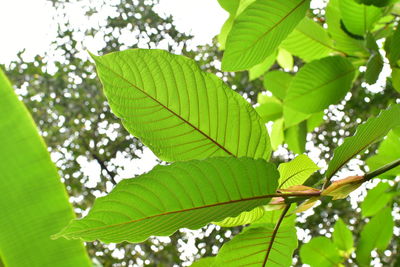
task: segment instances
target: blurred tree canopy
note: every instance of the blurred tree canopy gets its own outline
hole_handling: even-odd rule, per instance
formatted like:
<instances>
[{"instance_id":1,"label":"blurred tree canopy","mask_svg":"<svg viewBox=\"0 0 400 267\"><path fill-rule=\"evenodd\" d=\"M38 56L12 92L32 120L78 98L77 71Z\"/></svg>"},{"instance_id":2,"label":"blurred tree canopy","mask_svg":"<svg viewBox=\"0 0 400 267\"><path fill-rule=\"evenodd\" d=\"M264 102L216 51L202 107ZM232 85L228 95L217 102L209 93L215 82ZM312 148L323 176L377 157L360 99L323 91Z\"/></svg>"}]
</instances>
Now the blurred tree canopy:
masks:
<instances>
[{"instance_id":1,"label":"blurred tree canopy","mask_svg":"<svg viewBox=\"0 0 400 267\"><path fill-rule=\"evenodd\" d=\"M109 191L122 177L119 175L125 166L118 159L122 158L130 160L141 157L143 149L142 144L122 127L119 120L112 114L102 92L100 83L96 76L94 66L89 60L83 42L85 37L101 42L101 50L92 52L102 54L130 48L161 48L196 59L203 69L223 77L224 81L255 105L258 93L264 90L262 80L258 79L251 80L247 72L229 73L222 73L219 68L222 53L219 49L216 41L211 45L200 46L195 51L186 48L193 36L177 31L171 16L161 16L153 10L158 1L144 0L96 1L95 5L91 1L77 0L50 0L55 10L54 19L58 29L57 37L52 44L50 50L43 55L37 55L33 62L24 62L23 51L19 54L19 59L5 67L7 74L15 85L20 96L30 110L56 162L78 217L83 216L93 203L95 198ZM127 244L108 245L97 242L87 243L87 249L94 262L102 266L131 266L135 264L150 266L172 266L190 262L197 258L216 254L218 248L232 236L239 232L240 228L224 229L211 225L197 232L195 237L185 232L178 232L169 238L153 238L141 244ZM386 86L377 92L365 89L366 85L359 80L354 83L350 97L325 112L326 121L307 136L308 150L318 151L320 160L332 158L333 148L346 137L353 134L358 124L379 112L400 95L393 87L390 79L386 82ZM353 234L357 236L365 221L354 209L349 201L337 201L330 203L324 203L316 207L310 216L300 219L297 224L309 236L330 235L334 223L339 217L352 227ZM397 231L388 249L391 253L379 255L381 263L387 266L394 266L400 257L399 236ZM89 21L100 21L77 27L71 21L70 14L65 10L72 5L78 5ZM84 169L84 162L96 162L101 174L94 183ZM273 161L278 163L294 157L286 147L274 155ZM323 24L325 20L324 14L318 8L310 11ZM308 183L312 185L323 177L317 172ZM197 249L181 256L186 246L193 246ZM295 66L300 66L304 63L295 56L294 61ZM100 15L106 9L111 14L105 18ZM300 258L296 255L297 261L296 266L301 266ZM270 69L282 69L276 63ZM400 225L397 220L394 227L398 230ZM350 258L347 266L353 266ZM362 159L369 157L368 152ZM365 166L359 166L363 171Z\"/></svg>"}]
</instances>

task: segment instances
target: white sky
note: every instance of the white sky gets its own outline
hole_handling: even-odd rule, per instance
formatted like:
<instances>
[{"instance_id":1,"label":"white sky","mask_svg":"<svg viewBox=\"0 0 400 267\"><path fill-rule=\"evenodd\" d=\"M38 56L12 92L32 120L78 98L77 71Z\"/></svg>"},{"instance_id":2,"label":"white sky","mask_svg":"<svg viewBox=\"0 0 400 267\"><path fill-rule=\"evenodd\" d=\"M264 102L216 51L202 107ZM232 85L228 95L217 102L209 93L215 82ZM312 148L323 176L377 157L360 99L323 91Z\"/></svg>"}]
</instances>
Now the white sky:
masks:
<instances>
[{"instance_id":1,"label":"white sky","mask_svg":"<svg viewBox=\"0 0 400 267\"><path fill-rule=\"evenodd\" d=\"M56 37L56 29L52 19L53 11L50 3L45 0L0 0L0 30L2 37L2 41L0 44L0 63L6 64L16 58L16 54L23 49L26 49L26 54L28 59L34 55L42 53L48 49L50 42ZM195 37L194 42L197 44L204 44L210 42L213 37L218 33L222 25L228 16L226 12L221 8L216 0L161 0L156 10L160 13L173 14L178 30L192 33Z\"/></svg>"}]
</instances>

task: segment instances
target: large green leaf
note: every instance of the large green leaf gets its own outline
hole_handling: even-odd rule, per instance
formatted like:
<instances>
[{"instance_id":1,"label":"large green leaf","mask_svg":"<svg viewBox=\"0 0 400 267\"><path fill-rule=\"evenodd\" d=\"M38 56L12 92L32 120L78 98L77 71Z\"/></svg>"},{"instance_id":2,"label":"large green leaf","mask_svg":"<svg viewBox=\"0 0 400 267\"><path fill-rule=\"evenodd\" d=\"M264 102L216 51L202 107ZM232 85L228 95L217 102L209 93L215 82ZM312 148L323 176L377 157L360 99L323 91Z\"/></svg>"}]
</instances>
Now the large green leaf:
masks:
<instances>
[{"instance_id":1,"label":"large green leaf","mask_svg":"<svg viewBox=\"0 0 400 267\"><path fill-rule=\"evenodd\" d=\"M212 265L215 261L215 257L204 257L206 258L202 258L197 261L196 261L191 265L189 266L194 267L208 267L212 266Z\"/></svg>"},{"instance_id":2,"label":"large green leaf","mask_svg":"<svg viewBox=\"0 0 400 267\"><path fill-rule=\"evenodd\" d=\"M277 186L278 173L274 165L263 160L259 159L224 157L222 158L211 158L201 161L196 160L175 163L168 166L158 166L148 173L136 178L122 180L109 195L97 199L92 209L86 217L81 220L72 221L57 237L63 236L67 238L81 238L85 240L93 240L98 239L104 242L140 242L146 239L151 235L170 235L178 229L183 228L197 229L212 221L219 221L227 217L237 216L240 212L247 211L268 203Z\"/></svg>"},{"instance_id":3,"label":"large green leaf","mask_svg":"<svg viewBox=\"0 0 400 267\"><path fill-rule=\"evenodd\" d=\"M317 237L312 239L307 243L302 246L300 250L300 254L302 262L308 264L312 267L337 267L340 262L342 261L342 257L340 256L339 252L333 243L328 238L324 237Z\"/></svg>"},{"instance_id":4,"label":"large green leaf","mask_svg":"<svg viewBox=\"0 0 400 267\"><path fill-rule=\"evenodd\" d=\"M228 35L226 43L225 52L222 61L222 69L225 71L236 71L249 69L255 65L260 63L268 56L273 53L279 45L297 25L304 16L309 4L309 0L293 0L279 1L275 0L271 1L257 0L246 8L235 20L232 28Z\"/></svg>"},{"instance_id":5,"label":"large green leaf","mask_svg":"<svg viewBox=\"0 0 400 267\"><path fill-rule=\"evenodd\" d=\"M396 134L394 131L390 131L385 140L383 140L378 149L378 153L375 155L367 159L367 163L372 172L373 171L383 166L400 158L400 135ZM400 166L388 171L378 176L380 178L392 178L400 174Z\"/></svg>"},{"instance_id":6,"label":"large green leaf","mask_svg":"<svg viewBox=\"0 0 400 267\"><path fill-rule=\"evenodd\" d=\"M379 53L376 53L372 54L367 63L366 68L367 68L365 74L365 81L369 84L375 84L378 79L383 67L384 62L382 57Z\"/></svg>"},{"instance_id":7,"label":"large green leaf","mask_svg":"<svg viewBox=\"0 0 400 267\"><path fill-rule=\"evenodd\" d=\"M230 241L223 245L216 258L213 266L252 266L256 267L263 266L290 266L292 262L292 256L293 252L297 246L297 239L296 230L294 226L295 222L295 216L291 215L283 220L274 238L272 239L274 230L276 224L268 222L262 223L256 223L246 229ZM267 212L265 216L269 217L270 212Z\"/></svg>"},{"instance_id":8,"label":"large green leaf","mask_svg":"<svg viewBox=\"0 0 400 267\"><path fill-rule=\"evenodd\" d=\"M333 56L310 62L300 69L290 84L284 103L287 106L304 113L312 113L320 111L326 108L331 104L335 104L341 100L346 94L350 88L355 74L355 69L353 66L347 59L340 56Z\"/></svg>"},{"instance_id":9,"label":"large green leaf","mask_svg":"<svg viewBox=\"0 0 400 267\"><path fill-rule=\"evenodd\" d=\"M289 86L293 78L293 76L286 72L280 71L270 71L265 74L263 84L265 88L266 89L271 92L276 97L277 97L282 100L285 98L287 89Z\"/></svg>"},{"instance_id":10,"label":"large green leaf","mask_svg":"<svg viewBox=\"0 0 400 267\"><path fill-rule=\"evenodd\" d=\"M264 208L262 207L258 207L248 212L242 212L239 216L235 217L229 217L219 222L213 222L213 223L222 227L232 227L242 225L249 224L261 218L264 214Z\"/></svg>"},{"instance_id":11,"label":"large green leaf","mask_svg":"<svg viewBox=\"0 0 400 267\"><path fill-rule=\"evenodd\" d=\"M367 52L364 47L363 42L360 40L355 39L351 37L342 29L341 20L341 16L340 12L339 5L340 0L330 0L326 9L326 20L328 27L328 32L331 36L334 42L334 47L338 50L344 52L342 53L358 56L364 56Z\"/></svg>"},{"instance_id":12,"label":"large green leaf","mask_svg":"<svg viewBox=\"0 0 400 267\"><path fill-rule=\"evenodd\" d=\"M382 10L374 6L368 6L356 3L354 0L340 0L340 9L341 17L345 26L347 30L356 35L363 36L366 32L372 28L375 22L379 20L382 15Z\"/></svg>"},{"instance_id":13,"label":"large green leaf","mask_svg":"<svg viewBox=\"0 0 400 267\"><path fill-rule=\"evenodd\" d=\"M391 186L388 183L380 182L377 186L372 189L368 191L367 195L361 204L361 210L363 217L367 217L375 215L377 213L385 207L392 198L393 196L387 192Z\"/></svg>"},{"instance_id":14,"label":"large green leaf","mask_svg":"<svg viewBox=\"0 0 400 267\"><path fill-rule=\"evenodd\" d=\"M51 240L50 236L58 231L75 217L67 195L45 145L37 130L33 120L25 107L18 99L4 73L0 69L0 171L0 209L1 213L0 226L0 253L1 261L6 266L36 266L40 267L51 266L91 266L83 245L80 241L60 240Z\"/></svg>"},{"instance_id":15,"label":"large green leaf","mask_svg":"<svg viewBox=\"0 0 400 267\"><path fill-rule=\"evenodd\" d=\"M293 70L294 64L294 60L292 54L286 50L282 48L281 47L278 51L278 54L276 59L278 64L284 69L287 70Z\"/></svg>"},{"instance_id":16,"label":"large green leaf","mask_svg":"<svg viewBox=\"0 0 400 267\"><path fill-rule=\"evenodd\" d=\"M362 152L372 144L380 140L393 128L400 125L400 104L396 104L383 111L375 118L370 118L363 124L358 127L354 136L346 138L341 146L335 149L333 157L329 164L326 174L327 179L329 179L345 164L351 159Z\"/></svg>"},{"instance_id":17,"label":"large green leaf","mask_svg":"<svg viewBox=\"0 0 400 267\"><path fill-rule=\"evenodd\" d=\"M397 65L397 62L400 57L400 28L398 24L396 31L393 34L390 44L390 52L388 56L389 62L390 60L391 65Z\"/></svg>"},{"instance_id":18,"label":"large green leaf","mask_svg":"<svg viewBox=\"0 0 400 267\"><path fill-rule=\"evenodd\" d=\"M149 50L135 49L113 53L99 57L94 56L99 76L104 86L104 90L113 112L121 119L124 125L130 133L138 137L162 159L168 161L199 159L214 156L226 156L231 155L239 157L244 156L268 159L271 152L268 133L259 116L246 100L228 87L218 78L213 74L201 71L194 61L186 57L174 55L162 50Z\"/></svg>"},{"instance_id":19,"label":"large green leaf","mask_svg":"<svg viewBox=\"0 0 400 267\"><path fill-rule=\"evenodd\" d=\"M290 35L282 42L280 46L288 51L292 54L297 56L301 58L306 62L321 58L328 56L331 52L335 50L333 43L325 29L314 21L306 17L301 21Z\"/></svg>"},{"instance_id":20,"label":"large green leaf","mask_svg":"<svg viewBox=\"0 0 400 267\"><path fill-rule=\"evenodd\" d=\"M269 121L272 121L282 117L282 105L281 101L273 96L268 96L260 94L258 97L258 102L260 105L255 108L255 109L260 116L263 122L266 123Z\"/></svg>"},{"instance_id":21,"label":"large green leaf","mask_svg":"<svg viewBox=\"0 0 400 267\"><path fill-rule=\"evenodd\" d=\"M307 125L305 121L303 121L303 122L297 125L291 127L286 130L285 131L285 141L288 146L288 148L296 154L301 154L305 152L306 139L307 133Z\"/></svg>"},{"instance_id":22,"label":"large green leaf","mask_svg":"<svg viewBox=\"0 0 400 267\"><path fill-rule=\"evenodd\" d=\"M282 144L284 140L284 121L281 117L280 119L276 120L273 124L271 132L271 145L273 150L275 151L278 147L278 146Z\"/></svg>"},{"instance_id":23,"label":"large green leaf","mask_svg":"<svg viewBox=\"0 0 400 267\"><path fill-rule=\"evenodd\" d=\"M291 108L285 105L283 107L283 115L285 123L285 129L287 129L299 124L300 123L310 118L312 114L307 114Z\"/></svg>"},{"instance_id":24,"label":"large green leaf","mask_svg":"<svg viewBox=\"0 0 400 267\"><path fill-rule=\"evenodd\" d=\"M351 253L354 243L352 233L348 228L347 226L343 221L343 220L339 218L335 224L334 229L332 236L334 244L341 250L346 251L344 252Z\"/></svg>"},{"instance_id":25,"label":"large green leaf","mask_svg":"<svg viewBox=\"0 0 400 267\"><path fill-rule=\"evenodd\" d=\"M370 266L371 255L370 254L372 250L376 248L381 251L384 251L388 245L392 237L393 233L394 223L393 218L391 214L392 209L388 207L383 209L370 220L364 227L361 233L356 252L356 258L358 263L362 266Z\"/></svg>"},{"instance_id":26,"label":"large green leaf","mask_svg":"<svg viewBox=\"0 0 400 267\"><path fill-rule=\"evenodd\" d=\"M291 161L287 163L283 163L279 165L278 170L280 174L280 177L278 182L279 184L278 188L284 189L296 185L302 185L309 177L312 174L320 168L306 155L300 155Z\"/></svg>"},{"instance_id":27,"label":"large green leaf","mask_svg":"<svg viewBox=\"0 0 400 267\"><path fill-rule=\"evenodd\" d=\"M270 69L273 65L276 59L276 53L274 53L267 57L266 57L264 61L254 66L249 69L249 77L250 81L251 81L257 78L262 75Z\"/></svg>"}]
</instances>

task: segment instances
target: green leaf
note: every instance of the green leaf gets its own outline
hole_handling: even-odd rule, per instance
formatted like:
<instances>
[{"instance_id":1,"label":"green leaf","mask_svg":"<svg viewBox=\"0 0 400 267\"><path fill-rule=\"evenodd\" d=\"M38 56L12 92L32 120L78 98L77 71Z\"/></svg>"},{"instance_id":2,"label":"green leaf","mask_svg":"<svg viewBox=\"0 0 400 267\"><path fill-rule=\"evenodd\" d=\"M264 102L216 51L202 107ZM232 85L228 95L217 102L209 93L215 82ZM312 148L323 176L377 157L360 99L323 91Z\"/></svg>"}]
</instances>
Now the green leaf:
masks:
<instances>
[{"instance_id":1,"label":"green leaf","mask_svg":"<svg viewBox=\"0 0 400 267\"><path fill-rule=\"evenodd\" d=\"M387 5L396 0L353 0L360 4L369 5L373 5L379 7L383 7Z\"/></svg>"},{"instance_id":2,"label":"green leaf","mask_svg":"<svg viewBox=\"0 0 400 267\"><path fill-rule=\"evenodd\" d=\"M319 127L324 120L324 113L322 110L321 112L315 113L311 115L307 121L307 132L311 132L317 127Z\"/></svg>"},{"instance_id":3,"label":"green leaf","mask_svg":"<svg viewBox=\"0 0 400 267\"><path fill-rule=\"evenodd\" d=\"M375 84L378 79L383 67L383 60L382 56L378 53L373 53L375 54L372 54L367 63L367 68L365 74L365 80L369 85Z\"/></svg>"},{"instance_id":4,"label":"green leaf","mask_svg":"<svg viewBox=\"0 0 400 267\"><path fill-rule=\"evenodd\" d=\"M278 188L284 189L296 185L301 185L316 171L320 169L308 156L304 155L300 155L291 161L287 163L283 163L279 165L278 169L280 176L278 183L279 184Z\"/></svg>"},{"instance_id":5,"label":"green leaf","mask_svg":"<svg viewBox=\"0 0 400 267\"><path fill-rule=\"evenodd\" d=\"M343 30L341 26L341 16L339 6L340 0L330 0L327 6L326 11L326 20L328 27L328 32L333 40L334 42L334 47L338 50L344 53L348 54L362 57L362 56L366 55L367 51L365 50L363 42L359 40L355 39L351 37L345 32Z\"/></svg>"},{"instance_id":6,"label":"green leaf","mask_svg":"<svg viewBox=\"0 0 400 267\"><path fill-rule=\"evenodd\" d=\"M397 68L393 67L392 70L392 75L391 73L392 81L392 85L396 91L400 93L400 68Z\"/></svg>"},{"instance_id":7,"label":"green leaf","mask_svg":"<svg viewBox=\"0 0 400 267\"><path fill-rule=\"evenodd\" d=\"M232 28L227 38L226 47L222 62L222 69L225 71L238 71L248 69L262 62L268 56L272 54L279 45L289 34L296 26L304 16L309 4L308 0L267 1L263 0L257 0L246 8L235 20Z\"/></svg>"},{"instance_id":8,"label":"green leaf","mask_svg":"<svg viewBox=\"0 0 400 267\"><path fill-rule=\"evenodd\" d=\"M286 143L288 146L288 148L296 154L301 154L305 152L305 148L307 132L307 127L306 122L303 122L299 124L288 128L285 132L285 139Z\"/></svg>"},{"instance_id":9,"label":"green leaf","mask_svg":"<svg viewBox=\"0 0 400 267\"><path fill-rule=\"evenodd\" d=\"M335 50L333 43L325 29L320 25L311 19L305 17L297 26L291 34L282 42L280 46L288 51L292 54L301 58L307 62L317 59L325 57Z\"/></svg>"},{"instance_id":10,"label":"green leaf","mask_svg":"<svg viewBox=\"0 0 400 267\"><path fill-rule=\"evenodd\" d=\"M115 187L109 195L97 199L92 209L85 218L73 221L55 237L78 238L89 241L97 239L107 243L127 241L132 242L140 242L146 239L151 235L163 236L170 235L180 228L197 229L212 221L220 221L227 217L234 217L240 213L268 203L277 186L278 173L273 164L259 159L224 157L222 158L211 158L201 161L197 160L173 163L167 166L158 166L148 173L135 178L123 180Z\"/></svg>"},{"instance_id":11,"label":"green leaf","mask_svg":"<svg viewBox=\"0 0 400 267\"><path fill-rule=\"evenodd\" d=\"M393 197L390 193L386 193L391 187L388 183L380 182L377 186L372 189L368 191L367 195L361 204L362 217L366 217L373 216L385 207Z\"/></svg>"},{"instance_id":12,"label":"green leaf","mask_svg":"<svg viewBox=\"0 0 400 267\"><path fill-rule=\"evenodd\" d=\"M289 107L284 105L283 108L283 115L285 123L285 129L287 129L299 124L300 123L310 118L311 116L311 114L306 114L293 109Z\"/></svg>"},{"instance_id":13,"label":"green leaf","mask_svg":"<svg viewBox=\"0 0 400 267\"><path fill-rule=\"evenodd\" d=\"M282 48L280 48L278 52L277 59L278 64L283 68L287 70L292 70L294 65L294 63L293 56L286 50Z\"/></svg>"},{"instance_id":14,"label":"green leaf","mask_svg":"<svg viewBox=\"0 0 400 267\"><path fill-rule=\"evenodd\" d=\"M354 244L353 239L352 232L348 229L347 225L343 222L343 220L339 218L335 224L333 234L332 233L333 242L339 249L348 253L351 253Z\"/></svg>"},{"instance_id":15,"label":"green leaf","mask_svg":"<svg viewBox=\"0 0 400 267\"><path fill-rule=\"evenodd\" d=\"M275 121L272 127L271 134L271 145L273 150L275 151L278 147L278 146L282 144L284 140L284 121L282 118Z\"/></svg>"},{"instance_id":16,"label":"green leaf","mask_svg":"<svg viewBox=\"0 0 400 267\"><path fill-rule=\"evenodd\" d=\"M255 109L261 118L264 123L267 123L268 121L272 121L282 117L282 105L281 101L276 98L272 96L268 96L260 94L258 98L259 98L258 103L261 105L255 108Z\"/></svg>"},{"instance_id":17,"label":"green leaf","mask_svg":"<svg viewBox=\"0 0 400 267\"><path fill-rule=\"evenodd\" d=\"M1 212L0 227L0 252L1 262L6 266L36 266L40 267L53 266L91 266L82 242L65 240L51 240L50 236L61 229L75 216L56 168L51 159L44 142L40 136L32 118L24 105L19 100L6 76L0 68L0 168L1 172L0 185L0 208Z\"/></svg>"},{"instance_id":18,"label":"green leaf","mask_svg":"<svg viewBox=\"0 0 400 267\"><path fill-rule=\"evenodd\" d=\"M273 65L276 59L276 53L274 53L269 56L265 58L265 60L261 63L250 68L249 71L249 77L250 81L251 81L257 78L262 75L270 69Z\"/></svg>"},{"instance_id":19,"label":"green leaf","mask_svg":"<svg viewBox=\"0 0 400 267\"><path fill-rule=\"evenodd\" d=\"M237 235L230 241L223 245L217 256L213 266L252 266L256 267L261 266L290 266L292 262L292 256L293 252L297 247L297 239L296 230L294 226L295 220L295 216L293 215L284 219L274 239L272 238L275 226L275 224L269 223L265 223L255 224L247 228L241 233Z\"/></svg>"},{"instance_id":20,"label":"green leaf","mask_svg":"<svg viewBox=\"0 0 400 267\"><path fill-rule=\"evenodd\" d=\"M382 15L382 10L374 6L369 6L358 4L353 0L340 0L340 7L341 17L346 28L352 33L356 35L362 36L373 27L374 23L379 20Z\"/></svg>"},{"instance_id":21,"label":"green leaf","mask_svg":"<svg viewBox=\"0 0 400 267\"><path fill-rule=\"evenodd\" d=\"M207 257L200 259L197 261L196 261L191 265L189 266L194 267L208 267L212 266L212 265L215 261L215 257Z\"/></svg>"},{"instance_id":22,"label":"green leaf","mask_svg":"<svg viewBox=\"0 0 400 267\"><path fill-rule=\"evenodd\" d=\"M400 125L400 104L396 104L383 111L375 118L370 118L363 124L358 127L354 136L346 138L341 146L335 149L333 157L328 166L326 176L328 180L345 164L351 159L360 153L361 153L371 145L381 139L393 128Z\"/></svg>"},{"instance_id":23,"label":"green leaf","mask_svg":"<svg viewBox=\"0 0 400 267\"><path fill-rule=\"evenodd\" d=\"M362 266L370 266L371 255L370 254L372 250L376 248L381 251L384 251L388 245L392 237L393 233L394 223L393 218L391 214L391 208L387 207L388 208L383 209L370 220L364 227L361 233L356 252L356 258L358 263Z\"/></svg>"},{"instance_id":24,"label":"green leaf","mask_svg":"<svg viewBox=\"0 0 400 267\"><path fill-rule=\"evenodd\" d=\"M308 264L312 267L322 267L320 266L329 267L336 267L342 262L342 258L339 253L339 252L335 246L331 241L331 240L325 237L318 237L311 239L311 241L303 245L300 250L300 255L302 262Z\"/></svg>"},{"instance_id":25,"label":"green leaf","mask_svg":"<svg viewBox=\"0 0 400 267\"><path fill-rule=\"evenodd\" d=\"M392 65L396 66L397 64L397 62L400 57L400 28L398 24L397 28L393 34L393 35L390 42L390 52L388 56L388 58L391 64Z\"/></svg>"},{"instance_id":26,"label":"green leaf","mask_svg":"<svg viewBox=\"0 0 400 267\"><path fill-rule=\"evenodd\" d=\"M239 216L235 217L229 217L219 222L213 222L213 223L222 227L232 227L236 226L249 224L261 218L264 214L264 209L261 207L256 207L256 208L252 210L247 212L247 211L241 213Z\"/></svg>"},{"instance_id":27,"label":"green leaf","mask_svg":"<svg viewBox=\"0 0 400 267\"><path fill-rule=\"evenodd\" d=\"M397 134L392 130L382 142L379 147L377 154L371 157L366 160L367 164L372 172L390 162L392 162L400 158L400 135ZM396 167L378 176L378 177L391 179L400 174L400 167Z\"/></svg>"},{"instance_id":28,"label":"green leaf","mask_svg":"<svg viewBox=\"0 0 400 267\"><path fill-rule=\"evenodd\" d=\"M122 121L124 125L131 134L138 137L161 159L169 161L200 159L212 156L245 156L268 159L271 152L268 133L260 117L246 100L227 86L213 74L201 71L194 61L185 57L174 55L162 50L149 50L136 49L113 53L99 57L94 57L96 63L99 76L104 86L104 90L112 110Z\"/></svg>"},{"instance_id":29,"label":"green leaf","mask_svg":"<svg viewBox=\"0 0 400 267\"><path fill-rule=\"evenodd\" d=\"M289 86L293 78L293 76L286 72L280 71L270 71L265 74L263 84L265 89L266 89L271 92L276 97L282 100L285 98L287 89Z\"/></svg>"},{"instance_id":30,"label":"green leaf","mask_svg":"<svg viewBox=\"0 0 400 267\"><path fill-rule=\"evenodd\" d=\"M218 2L223 9L224 9L231 14L237 13L236 12L237 10L241 1L242 0L218 0Z\"/></svg>"},{"instance_id":31,"label":"green leaf","mask_svg":"<svg viewBox=\"0 0 400 267\"><path fill-rule=\"evenodd\" d=\"M304 113L314 113L322 110L326 108L331 104L335 104L341 100L350 89L355 73L355 69L353 66L347 59L340 56L333 56L310 62L301 68L290 84L284 103L287 106Z\"/></svg>"}]
</instances>

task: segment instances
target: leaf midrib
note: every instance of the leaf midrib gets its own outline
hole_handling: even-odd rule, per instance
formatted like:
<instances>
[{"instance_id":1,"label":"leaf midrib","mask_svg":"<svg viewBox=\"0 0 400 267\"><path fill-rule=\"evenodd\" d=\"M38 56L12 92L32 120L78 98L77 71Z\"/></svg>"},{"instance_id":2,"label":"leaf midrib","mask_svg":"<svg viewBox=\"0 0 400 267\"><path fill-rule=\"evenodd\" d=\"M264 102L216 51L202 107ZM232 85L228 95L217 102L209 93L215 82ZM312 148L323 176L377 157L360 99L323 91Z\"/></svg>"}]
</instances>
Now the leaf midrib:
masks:
<instances>
[{"instance_id":1,"label":"leaf midrib","mask_svg":"<svg viewBox=\"0 0 400 267\"><path fill-rule=\"evenodd\" d=\"M107 69L126 82L134 88L138 90L145 95L165 109L181 120L188 125L201 134L228 154L235 157L237 156L228 150L222 145L205 133L200 129L188 121L162 103L155 98L150 95L145 91L141 88L132 83L127 79L109 67L98 60L94 60L96 61L96 63L100 64Z\"/></svg>"},{"instance_id":2,"label":"leaf midrib","mask_svg":"<svg viewBox=\"0 0 400 267\"><path fill-rule=\"evenodd\" d=\"M165 216L178 213L182 213L195 210L203 209L207 208L220 206L232 204L240 202L250 201L260 199L272 198L277 194L268 194L266 195L252 197L234 200L227 201L218 203L210 204L202 206L185 209L175 211L171 211L158 214L138 219L120 223L109 225L93 228L81 230L76 231L67 233L65 235L81 233L89 232L99 230L122 226L128 224L134 223L146 220L163 216Z\"/></svg>"}]
</instances>

